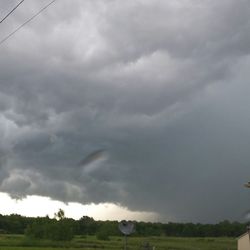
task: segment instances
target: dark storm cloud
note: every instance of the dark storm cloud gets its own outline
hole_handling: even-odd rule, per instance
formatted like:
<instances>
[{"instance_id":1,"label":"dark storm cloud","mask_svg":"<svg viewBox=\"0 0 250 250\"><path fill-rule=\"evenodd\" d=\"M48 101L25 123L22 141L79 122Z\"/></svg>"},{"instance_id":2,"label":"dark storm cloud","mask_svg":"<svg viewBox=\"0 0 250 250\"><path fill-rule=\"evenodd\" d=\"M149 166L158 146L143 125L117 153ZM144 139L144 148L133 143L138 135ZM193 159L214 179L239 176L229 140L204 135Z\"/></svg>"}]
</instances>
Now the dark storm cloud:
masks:
<instances>
[{"instance_id":1,"label":"dark storm cloud","mask_svg":"<svg viewBox=\"0 0 250 250\"><path fill-rule=\"evenodd\" d=\"M248 1L170 1L94 1L56 1L56 3L0 46L0 131L1 139L0 190L10 193L14 198L32 194L48 196L65 201L78 201L84 203L114 202L136 210L157 212L163 220L207 221L212 222L224 219L238 219L244 210L248 209L248 192L242 188L249 175L249 105L248 94L250 90L247 84L250 46L250 6ZM2 38L44 6L47 1L36 2L28 0L1 26L0 34ZM76 164L99 149L104 149L108 156L90 163L87 169ZM1 0L1 16L11 8L10 1Z\"/></svg>"}]
</instances>

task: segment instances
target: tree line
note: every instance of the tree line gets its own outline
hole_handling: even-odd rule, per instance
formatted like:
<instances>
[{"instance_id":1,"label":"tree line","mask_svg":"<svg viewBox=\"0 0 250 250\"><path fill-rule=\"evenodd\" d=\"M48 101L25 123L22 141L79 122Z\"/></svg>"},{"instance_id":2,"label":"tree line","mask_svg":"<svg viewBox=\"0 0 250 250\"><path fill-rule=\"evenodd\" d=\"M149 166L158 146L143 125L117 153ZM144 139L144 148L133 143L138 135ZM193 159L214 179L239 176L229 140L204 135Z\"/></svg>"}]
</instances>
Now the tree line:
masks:
<instances>
[{"instance_id":1,"label":"tree line","mask_svg":"<svg viewBox=\"0 0 250 250\"><path fill-rule=\"evenodd\" d=\"M60 210L56 213L54 218L44 217L39 217L35 218L22 216L16 214L8 215L0 215L0 233L17 234L25 234L30 237L42 239L61 240L71 240L74 235L95 235L101 239L108 239L109 236L120 236L121 234L118 229L118 221L97 221L90 217L84 216L78 220L76 220L69 218L65 218L63 210ZM136 230L133 236L164 236L187 237L237 237L246 231L247 223L231 222L226 220L216 224L186 223L176 223L172 222L166 223L135 222Z\"/></svg>"}]
</instances>

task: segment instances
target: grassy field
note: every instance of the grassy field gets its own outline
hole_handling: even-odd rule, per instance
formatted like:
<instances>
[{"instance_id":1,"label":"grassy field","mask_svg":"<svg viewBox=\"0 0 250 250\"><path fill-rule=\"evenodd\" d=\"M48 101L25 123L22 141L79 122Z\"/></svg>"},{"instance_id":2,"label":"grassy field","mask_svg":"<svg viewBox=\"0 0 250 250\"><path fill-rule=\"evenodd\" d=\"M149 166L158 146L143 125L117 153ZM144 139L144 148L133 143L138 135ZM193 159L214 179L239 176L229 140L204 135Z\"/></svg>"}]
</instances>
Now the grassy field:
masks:
<instances>
[{"instance_id":1,"label":"grassy field","mask_svg":"<svg viewBox=\"0 0 250 250\"><path fill-rule=\"evenodd\" d=\"M95 236L82 237L80 236L75 237L73 241L69 242L56 242L44 240L31 240L21 235L0 235L0 250L40 250L44 249L49 250L62 250L60 249L77 250L82 249L87 250L102 249L119 250L123 249L123 245L124 239L121 237L110 237L110 241L103 241L97 240ZM237 244L236 239L228 238L187 238L165 237L146 237L148 238L129 237L128 242L128 250L141 250L145 248L141 247L148 242L150 246L155 246L155 250L197 250L237 250Z\"/></svg>"}]
</instances>

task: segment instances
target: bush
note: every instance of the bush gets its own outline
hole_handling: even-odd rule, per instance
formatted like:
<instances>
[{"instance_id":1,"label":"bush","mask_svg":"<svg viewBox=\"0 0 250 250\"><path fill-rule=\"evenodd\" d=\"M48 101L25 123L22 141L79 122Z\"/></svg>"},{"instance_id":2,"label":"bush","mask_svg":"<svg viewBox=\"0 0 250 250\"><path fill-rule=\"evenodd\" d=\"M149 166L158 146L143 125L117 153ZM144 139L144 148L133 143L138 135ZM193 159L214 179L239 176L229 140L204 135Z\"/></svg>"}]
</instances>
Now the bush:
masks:
<instances>
[{"instance_id":1,"label":"bush","mask_svg":"<svg viewBox=\"0 0 250 250\"><path fill-rule=\"evenodd\" d=\"M74 235L73 229L71 225L68 223L66 219L63 219L59 221L54 220L49 223L34 223L28 226L25 232L27 236L31 238L42 239L48 239L56 241L69 241L73 239Z\"/></svg>"},{"instance_id":2,"label":"bush","mask_svg":"<svg viewBox=\"0 0 250 250\"><path fill-rule=\"evenodd\" d=\"M102 229L98 232L97 233L96 238L99 240L109 241L110 239L107 231L103 229Z\"/></svg>"},{"instance_id":3,"label":"bush","mask_svg":"<svg viewBox=\"0 0 250 250\"><path fill-rule=\"evenodd\" d=\"M54 225L50 227L49 239L59 241L68 241L72 240L74 236L73 232L73 228L69 225L67 223L64 219L53 224Z\"/></svg>"}]
</instances>

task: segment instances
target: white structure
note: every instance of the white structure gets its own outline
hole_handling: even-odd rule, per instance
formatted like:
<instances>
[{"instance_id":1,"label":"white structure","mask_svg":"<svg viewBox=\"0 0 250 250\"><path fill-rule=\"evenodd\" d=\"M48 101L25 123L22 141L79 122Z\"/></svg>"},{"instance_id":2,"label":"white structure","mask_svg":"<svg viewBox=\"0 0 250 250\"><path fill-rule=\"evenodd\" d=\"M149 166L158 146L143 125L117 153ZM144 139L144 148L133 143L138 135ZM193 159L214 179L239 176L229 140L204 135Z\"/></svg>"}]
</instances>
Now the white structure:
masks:
<instances>
[{"instance_id":1,"label":"white structure","mask_svg":"<svg viewBox=\"0 0 250 250\"><path fill-rule=\"evenodd\" d=\"M248 232L246 232L246 233L238 237L237 242L238 240L238 248L236 249L241 250L250 250L250 237Z\"/></svg>"}]
</instances>

